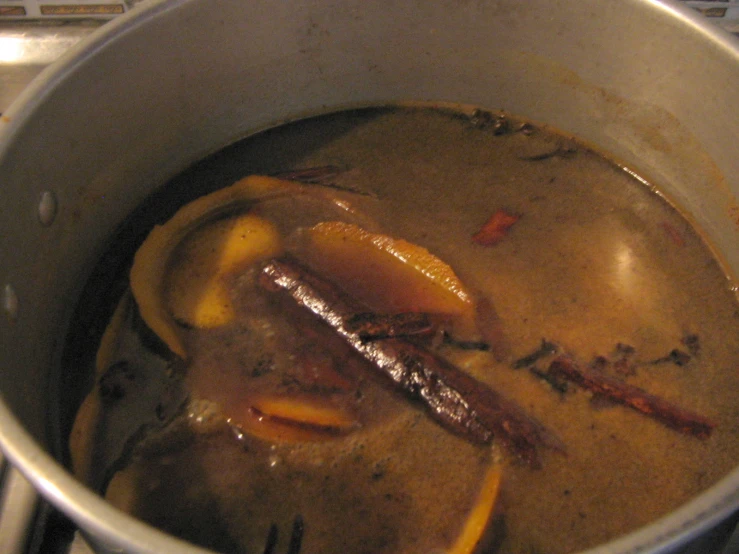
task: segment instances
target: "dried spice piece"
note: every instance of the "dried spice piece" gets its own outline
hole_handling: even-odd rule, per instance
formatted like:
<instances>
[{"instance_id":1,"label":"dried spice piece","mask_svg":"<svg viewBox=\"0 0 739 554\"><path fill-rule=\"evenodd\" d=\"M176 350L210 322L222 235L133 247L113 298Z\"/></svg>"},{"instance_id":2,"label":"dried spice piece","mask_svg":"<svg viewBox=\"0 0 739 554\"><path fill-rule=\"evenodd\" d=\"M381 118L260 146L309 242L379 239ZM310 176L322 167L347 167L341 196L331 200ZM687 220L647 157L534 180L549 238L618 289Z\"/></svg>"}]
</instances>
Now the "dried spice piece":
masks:
<instances>
[{"instance_id":1,"label":"dried spice piece","mask_svg":"<svg viewBox=\"0 0 739 554\"><path fill-rule=\"evenodd\" d=\"M532 374L547 383L556 391L564 395L569 389L567 381L540 369L535 366L533 366L528 369Z\"/></svg>"},{"instance_id":2,"label":"dried spice piece","mask_svg":"<svg viewBox=\"0 0 739 554\"><path fill-rule=\"evenodd\" d=\"M590 362L589 367L596 371L603 371L610 365L610 361L604 356L598 355Z\"/></svg>"},{"instance_id":3,"label":"dried spice piece","mask_svg":"<svg viewBox=\"0 0 739 554\"><path fill-rule=\"evenodd\" d=\"M511 214L501 209L496 211L472 238L473 243L485 246L491 246L496 244L506 237L508 230L520 219L521 215Z\"/></svg>"},{"instance_id":4,"label":"dried spice piece","mask_svg":"<svg viewBox=\"0 0 739 554\"><path fill-rule=\"evenodd\" d=\"M683 366L687 364L691 360L691 356L687 353L678 349L674 349L668 354L668 358L675 364L679 366Z\"/></svg>"},{"instance_id":5,"label":"dried spice piece","mask_svg":"<svg viewBox=\"0 0 739 554\"><path fill-rule=\"evenodd\" d=\"M680 367L684 366L691 360L691 356L687 353L678 349L674 349L665 356L651 361L650 363L654 365L665 363L672 363Z\"/></svg>"},{"instance_id":6,"label":"dried spice piece","mask_svg":"<svg viewBox=\"0 0 739 554\"><path fill-rule=\"evenodd\" d=\"M359 335L362 340L376 340L393 337L404 337L431 333L433 329L432 319L427 313L415 312L408 312L393 314L380 314L369 312L364 312L353 315L346 324L348 330Z\"/></svg>"},{"instance_id":7,"label":"dried spice piece","mask_svg":"<svg viewBox=\"0 0 739 554\"><path fill-rule=\"evenodd\" d=\"M686 335L681 339L681 343L688 349L689 353L693 356L697 356L700 352L700 348L701 348L699 336L691 333Z\"/></svg>"},{"instance_id":8,"label":"dried spice piece","mask_svg":"<svg viewBox=\"0 0 739 554\"><path fill-rule=\"evenodd\" d=\"M595 371L607 371L610 367L615 372L626 377L633 375L636 375L636 366L630 362L627 356L623 356L613 361L604 356L596 356L590 364L588 364L591 369Z\"/></svg>"},{"instance_id":9,"label":"dried spice piece","mask_svg":"<svg viewBox=\"0 0 739 554\"><path fill-rule=\"evenodd\" d=\"M540 359L558 352L559 348L555 343L547 341L546 339L542 339L540 346L533 352L515 361L513 365L513 369L520 369L532 366Z\"/></svg>"},{"instance_id":10,"label":"dried spice piece","mask_svg":"<svg viewBox=\"0 0 739 554\"><path fill-rule=\"evenodd\" d=\"M136 380L136 376L135 371L127 361L123 360L119 360L111 365L105 373L100 377L98 384L100 396L103 402L112 402L120 400L125 397L128 391L131 387L131 383Z\"/></svg>"},{"instance_id":11,"label":"dried spice piece","mask_svg":"<svg viewBox=\"0 0 739 554\"><path fill-rule=\"evenodd\" d=\"M620 354L625 356L629 356L634 354L636 350L633 346L620 342L616 344L615 351L616 354Z\"/></svg>"},{"instance_id":12,"label":"dried spice piece","mask_svg":"<svg viewBox=\"0 0 739 554\"><path fill-rule=\"evenodd\" d=\"M580 367L571 357L562 355L553 360L548 369L550 374L566 379L598 395L602 395L614 401L632 408L659 421L669 427L682 433L704 439L709 437L716 425L713 421L703 416L675 405L642 389L594 371Z\"/></svg>"},{"instance_id":13,"label":"dried spice piece","mask_svg":"<svg viewBox=\"0 0 739 554\"><path fill-rule=\"evenodd\" d=\"M598 355L590 362L589 367L594 370L599 371L605 371L612 368L614 372L624 376L632 376L636 374L636 365L631 359L636 351L632 346L622 343L617 343L613 352L608 356Z\"/></svg>"},{"instance_id":14,"label":"dried spice piece","mask_svg":"<svg viewBox=\"0 0 739 554\"><path fill-rule=\"evenodd\" d=\"M619 374L626 377L636 375L637 371L637 365L631 360L636 351L633 346L619 342L616 345L613 357L616 358L613 364L614 371Z\"/></svg>"},{"instance_id":15,"label":"dried spice piece","mask_svg":"<svg viewBox=\"0 0 739 554\"><path fill-rule=\"evenodd\" d=\"M458 340L448 333L444 331L443 336L443 344L449 345L462 350L467 350L488 351L491 349L490 344L484 341L474 341Z\"/></svg>"},{"instance_id":16,"label":"dried spice piece","mask_svg":"<svg viewBox=\"0 0 739 554\"><path fill-rule=\"evenodd\" d=\"M362 306L332 285L292 260L270 261L262 271L260 282L268 290L286 292L295 302L307 309L332 328L357 352L374 365L377 370L408 396L423 403L432 417L445 427L472 442L487 443L495 437L506 448L531 467L540 467L538 448L544 446L565 450L560 441L539 423L525 414L519 406L438 356L407 340L396 338L365 342L356 334L347 329L346 322L355 314L363 311Z\"/></svg>"},{"instance_id":17,"label":"dried spice piece","mask_svg":"<svg viewBox=\"0 0 739 554\"><path fill-rule=\"evenodd\" d=\"M628 357L623 357L616 360L613 364L614 371L619 374L625 377L633 376L637 373L635 364L629 361Z\"/></svg>"}]
</instances>

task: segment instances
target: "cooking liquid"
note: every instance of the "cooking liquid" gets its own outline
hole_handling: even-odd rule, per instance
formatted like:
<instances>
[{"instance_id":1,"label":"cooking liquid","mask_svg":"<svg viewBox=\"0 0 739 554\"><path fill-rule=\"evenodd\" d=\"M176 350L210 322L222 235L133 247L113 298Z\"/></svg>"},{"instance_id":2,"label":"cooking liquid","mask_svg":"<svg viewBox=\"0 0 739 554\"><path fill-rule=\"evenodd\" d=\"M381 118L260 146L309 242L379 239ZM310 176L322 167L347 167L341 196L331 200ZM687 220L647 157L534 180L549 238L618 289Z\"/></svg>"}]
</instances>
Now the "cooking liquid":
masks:
<instances>
[{"instance_id":1,"label":"cooking liquid","mask_svg":"<svg viewBox=\"0 0 739 554\"><path fill-rule=\"evenodd\" d=\"M659 196L605 158L561 135L508 118L506 132L497 132L492 120L443 110L395 108L344 112L279 127L242 141L196 166L169 185L207 192L249 174L266 174L302 167L334 165L349 169L331 182L362 194L337 192L355 211L342 214L286 201L255 209L284 230L339 217L423 246L452 266L461 280L493 302L505 335L504 355L442 346L439 353L517 403L559 436L568 452L542 451L542 469L532 470L494 447L472 445L442 429L416 406L372 376L372 368L335 344L332 331L311 323L309 316L258 289L249 271L230 280L239 316L234 323L218 329L186 331L192 354L186 381L192 398L186 414L140 445L131 464L116 476L107 492L110 501L162 529L202 545L229 552L262 552L272 523L280 530L278 551L285 550L294 517L300 513L306 525L302 553L425 553L451 546L474 503L487 466L499 457L504 465L501 498L490 531L489 551L520 554L573 552L608 541L666 514L724 476L739 460L739 306L730 284L697 233ZM291 393L297 352L334 357L341 361L342 386L324 392L356 415L361 425L345 436L318 442L275 445L236 431L224 422L247 408L243 400L265 389ZM598 356L608 356L628 344L634 369L624 380L713 419L718 425L707 441L685 436L627 408L601 402L571 384L564 394L527 369L513 369L513 361L536 349L545 337L586 364ZM472 243L471 236L499 209L522 216L499 244L487 247ZM663 360L673 350L687 351L685 337L697 337L699 346L682 365Z\"/></svg>"}]
</instances>

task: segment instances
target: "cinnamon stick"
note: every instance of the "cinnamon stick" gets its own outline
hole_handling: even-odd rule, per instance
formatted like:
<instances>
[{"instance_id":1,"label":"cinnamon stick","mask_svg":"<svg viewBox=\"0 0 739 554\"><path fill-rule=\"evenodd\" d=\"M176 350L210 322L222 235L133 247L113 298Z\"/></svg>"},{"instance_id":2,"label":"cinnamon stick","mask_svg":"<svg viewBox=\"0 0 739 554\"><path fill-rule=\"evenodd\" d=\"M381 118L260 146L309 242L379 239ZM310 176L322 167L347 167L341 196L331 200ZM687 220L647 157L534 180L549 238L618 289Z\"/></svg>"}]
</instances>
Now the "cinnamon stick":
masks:
<instances>
[{"instance_id":1,"label":"cinnamon stick","mask_svg":"<svg viewBox=\"0 0 739 554\"><path fill-rule=\"evenodd\" d=\"M346 323L346 327L350 332L358 334L364 340L377 340L394 337L403 337L433 333L433 324L429 314L421 312L406 312L394 314L379 314L371 312L355 313Z\"/></svg>"},{"instance_id":2,"label":"cinnamon stick","mask_svg":"<svg viewBox=\"0 0 739 554\"><path fill-rule=\"evenodd\" d=\"M618 380L601 373L581 367L569 356L562 355L554 359L549 366L549 373L566 379L596 394L601 395L621 404L632 408L650 417L679 432L702 439L708 438L717 424L701 415L678 406L662 398L649 393L640 388Z\"/></svg>"},{"instance_id":3,"label":"cinnamon stick","mask_svg":"<svg viewBox=\"0 0 739 554\"><path fill-rule=\"evenodd\" d=\"M432 417L445 427L472 442L487 443L494 437L516 456L531 467L540 467L538 447L545 446L565 450L558 439L539 423L525 413L517 404L460 370L449 362L420 346L402 338L366 341L347 324L355 314L366 312L366 308L323 279L293 260L283 259L270 261L261 272L260 283L269 290L284 292L335 330L352 348L375 366L377 370L408 396L423 403Z\"/></svg>"}]
</instances>

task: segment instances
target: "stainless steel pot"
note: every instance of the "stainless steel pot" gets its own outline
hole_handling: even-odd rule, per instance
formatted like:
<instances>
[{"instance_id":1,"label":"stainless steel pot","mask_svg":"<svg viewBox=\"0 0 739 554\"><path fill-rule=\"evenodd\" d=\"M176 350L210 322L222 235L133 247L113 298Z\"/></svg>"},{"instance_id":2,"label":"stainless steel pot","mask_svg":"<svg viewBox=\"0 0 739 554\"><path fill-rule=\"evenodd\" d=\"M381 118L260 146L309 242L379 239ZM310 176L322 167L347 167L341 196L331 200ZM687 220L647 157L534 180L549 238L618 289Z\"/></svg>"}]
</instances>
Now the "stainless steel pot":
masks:
<instances>
[{"instance_id":1,"label":"stainless steel pot","mask_svg":"<svg viewBox=\"0 0 739 554\"><path fill-rule=\"evenodd\" d=\"M702 229L730 275L739 276L739 116L739 41L710 27L688 9L655 0L459 0L366 2L359 0L276 2L269 0L155 0L109 24L46 70L0 119L0 273L4 313L0 314L0 447L46 499L71 517L101 552L202 552L120 513L74 479L55 459L59 406L61 341L83 282L117 225L151 190L195 160L243 136L280 122L343 107L409 100L453 101L508 111L548 123L587 140L651 180ZM591 552L672 552L739 509L739 467L700 497L649 526Z\"/></svg>"}]
</instances>

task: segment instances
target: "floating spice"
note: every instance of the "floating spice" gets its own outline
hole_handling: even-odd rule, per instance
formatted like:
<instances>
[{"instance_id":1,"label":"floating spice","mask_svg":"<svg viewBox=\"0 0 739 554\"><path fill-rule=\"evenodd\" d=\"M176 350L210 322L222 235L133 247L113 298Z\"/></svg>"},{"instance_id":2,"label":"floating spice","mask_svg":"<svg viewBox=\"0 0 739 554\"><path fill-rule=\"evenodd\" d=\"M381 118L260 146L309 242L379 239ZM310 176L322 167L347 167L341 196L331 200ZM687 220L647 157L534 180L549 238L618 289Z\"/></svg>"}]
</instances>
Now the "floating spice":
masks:
<instances>
[{"instance_id":1,"label":"floating spice","mask_svg":"<svg viewBox=\"0 0 739 554\"><path fill-rule=\"evenodd\" d=\"M484 341L474 341L460 340L455 338L450 334L444 331L443 336L443 343L463 350L490 351L490 344Z\"/></svg>"},{"instance_id":2,"label":"floating spice","mask_svg":"<svg viewBox=\"0 0 739 554\"><path fill-rule=\"evenodd\" d=\"M283 259L270 261L263 269L260 281L265 288L277 292L282 291L334 329L352 348L375 366L377 370L412 399L421 401L435 420L457 434L473 442L486 443L495 438L517 457L531 467L540 467L538 448L545 445L563 451L562 443L542 425L526 414L518 405L431 352L407 340L396 338L366 342L357 334L347 329L346 322L355 314L364 311L362 306L329 283L292 260Z\"/></svg>"},{"instance_id":3,"label":"floating spice","mask_svg":"<svg viewBox=\"0 0 739 554\"><path fill-rule=\"evenodd\" d=\"M123 360L119 360L110 366L106 372L101 376L98 383L100 396L103 401L110 402L120 400L125 397L132 383L136 378L135 372L127 361Z\"/></svg>"},{"instance_id":4,"label":"floating spice","mask_svg":"<svg viewBox=\"0 0 739 554\"><path fill-rule=\"evenodd\" d=\"M664 399L646 392L642 389L595 371L580 367L571 357L562 355L553 360L548 369L550 374L566 379L596 394L604 396L616 402L630 407L654 419L679 432L703 439L708 438L717 424L706 417L682 408Z\"/></svg>"},{"instance_id":5,"label":"floating spice","mask_svg":"<svg viewBox=\"0 0 739 554\"><path fill-rule=\"evenodd\" d=\"M347 328L350 332L358 334L362 340L375 340L393 337L404 337L422 334L427 334L433 331L433 324L429 314L418 312L406 312L394 314L380 314L369 312L363 312L353 315L347 322Z\"/></svg>"},{"instance_id":6,"label":"floating spice","mask_svg":"<svg viewBox=\"0 0 739 554\"><path fill-rule=\"evenodd\" d=\"M540 359L558 352L559 348L555 343L547 341L546 339L542 339L540 346L533 352L515 361L513 365L513 369L520 369L532 366Z\"/></svg>"},{"instance_id":7,"label":"floating spice","mask_svg":"<svg viewBox=\"0 0 739 554\"><path fill-rule=\"evenodd\" d=\"M697 334L690 333L686 335L681 339L681 343L687 348L691 355L695 357L699 354L701 346L700 345L700 340Z\"/></svg>"},{"instance_id":8,"label":"floating spice","mask_svg":"<svg viewBox=\"0 0 739 554\"><path fill-rule=\"evenodd\" d=\"M667 355L660 358L655 359L650 362L651 364L656 365L666 363L672 363L680 367L685 366L691 359L691 355L679 349L672 349Z\"/></svg>"},{"instance_id":9,"label":"floating spice","mask_svg":"<svg viewBox=\"0 0 739 554\"><path fill-rule=\"evenodd\" d=\"M620 358L613 362L613 367L615 372L625 377L636 375L636 365L631 362L626 356Z\"/></svg>"},{"instance_id":10,"label":"floating spice","mask_svg":"<svg viewBox=\"0 0 739 554\"><path fill-rule=\"evenodd\" d=\"M506 237L509 229L520 219L521 215L511 214L501 209L496 211L472 238L473 243L485 246L491 246L497 244Z\"/></svg>"},{"instance_id":11,"label":"floating spice","mask_svg":"<svg viewBox=\"0 0 739 554\"><path fill-rule=\"evenodd\" d=\"M561 378L546 371L542 370L535 366L528 368L531 373L551 386L556 391L564 395L569 390L568 383Z\"/></svg>"}]
</instances>

